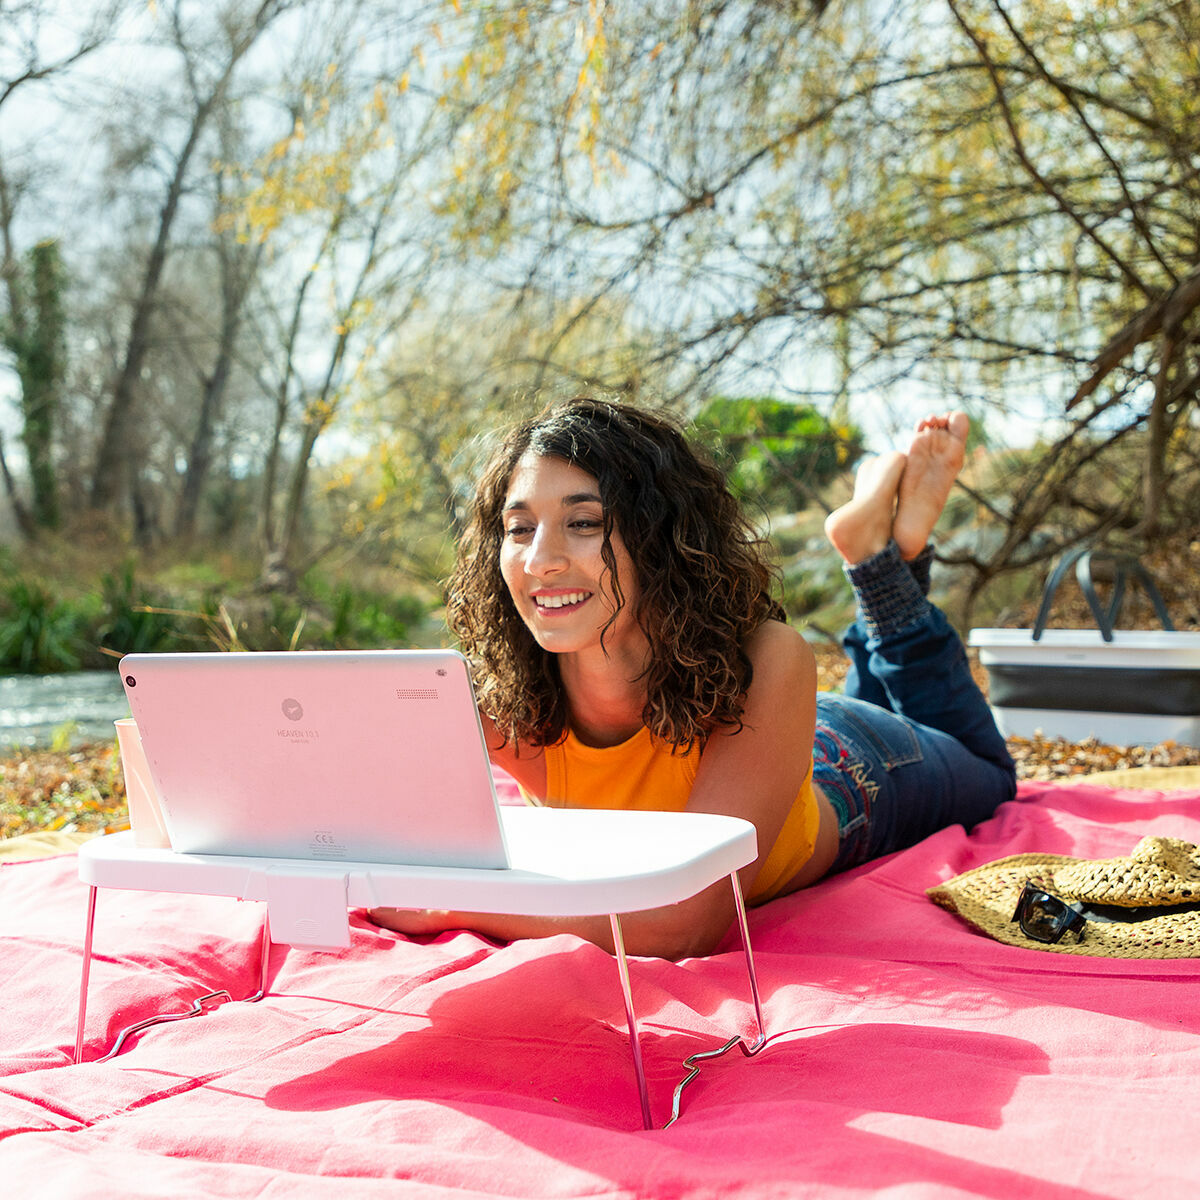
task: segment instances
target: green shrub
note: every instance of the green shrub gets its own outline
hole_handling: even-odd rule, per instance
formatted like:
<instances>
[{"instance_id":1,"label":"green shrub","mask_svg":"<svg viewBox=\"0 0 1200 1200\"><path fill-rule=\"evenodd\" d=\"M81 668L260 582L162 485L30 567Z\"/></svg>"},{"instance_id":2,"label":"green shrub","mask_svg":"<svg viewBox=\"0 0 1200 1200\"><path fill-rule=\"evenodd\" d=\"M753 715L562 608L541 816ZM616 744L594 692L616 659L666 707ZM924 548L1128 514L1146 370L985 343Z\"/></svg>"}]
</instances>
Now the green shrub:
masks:
<instances>
[{"instance_id":1,"label":"green shrub","mask_svg":"<svg viewBox=\"0 0 1200 1200\"><path fill-rule=\"evenodd\" d=\"M0 601L0 669L22 673L49 673L78 669L80 665L86 614L68 602L56 600L42 584L22 579L10 584Z\"/></svg>"},{"instance_id":2,"label":"green shrub","mask_svg":"<svg viewBox=\"0 0 1200 1200\"><path fill-rule=\"evenodd\" d=\"M426 616L427 608L423 602L412 596L385 596L355 589L344 583L337 586L329 600L330 622L327 639L333 647L364 648L398 646L410 640L411 628Z\"/></svg>"},{"instance_id":3,"label":"green shrub","mask_svg":"<svg viewBox=\"0 0 1200 1200\"><path fill-rule=\"evenodd\" d=\"M402 646L412 639L413 626L421 624L429 612L425 602L411 595L387 595L363 588L355 588L343 582L331 588L322 581L310 580L308 584L314 596L314 603L328 613L328 626L322 631L311 625L308 634L312 642L333 648L360 649Z\"/></svg>"},{"instance_id":4,"label":"green shrub","mask_svg":"<svg viewBox=\"0 0 1200 1200\"><path fill-rule=\"evenodd\" d=\"M863 457L865 436L860 428L844 421L834 421L809 404L786 402L770 397L717 397L709 400L696 417L695 428L726 469L732 489L748 501L770 511L802 509L820 489Z\"/></svg>"},{"instance_id":5,"label":"green shrub","mask_svg":"<svg viewBox=\"0 0 1200 1200\"><path fill-rule=\"evenodd\" d=\"M139 652L151 652L169 647L177 640L179 633L179 619L173 612L161 611L172 607L169 601L154 596L136 583L132 563L127 563L116 572L101 578L102 612L101 623L95 632L95 642L100 648L120 654Z\"/></svg>"}]
</instances>

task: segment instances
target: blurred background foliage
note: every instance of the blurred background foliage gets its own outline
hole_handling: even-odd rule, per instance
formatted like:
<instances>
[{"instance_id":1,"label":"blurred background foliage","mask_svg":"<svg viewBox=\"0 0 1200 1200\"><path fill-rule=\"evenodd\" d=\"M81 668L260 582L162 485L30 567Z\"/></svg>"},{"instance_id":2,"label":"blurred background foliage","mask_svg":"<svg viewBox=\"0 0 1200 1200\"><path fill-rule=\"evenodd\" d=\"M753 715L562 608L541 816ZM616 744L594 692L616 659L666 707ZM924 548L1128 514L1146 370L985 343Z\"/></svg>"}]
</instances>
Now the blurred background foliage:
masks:
<instances>
[{"instance_id":1,"label":"blurred background foliage","mask_svg":"<svg viewBox=\"0 0 1200 1200\"><path fill-rule=\"evenodd\" d=\"M770 397L738 398L718 396L707 402L694 418L696 431L716 453L736 491L768 512L793 512L818 502L830 484L840 475L855 467L864 454L864 431L848 423L836 423L809 404L783 402Z\"/></svg>"},{"instance_id":2,"label":"blurred background foliage","mask_svg":"<svg viewBox=\"0 0 1200 1200\"><path fill-rule=\"evenodd\" d=\"M675 409L713 445L778 548L792 615L823 630L844 616L846 593L822 548L820 528L862 454L898 443L920 413L962 406L974 418L970 464L942 531L940 576L960 625L1017 617L1063 550L1096 542L1163 562L1181 626L1200 621L1193 588L1200 517L1198 406L1200 8L1190 3L951 0L538 1L378 0L11 0L0 18L0 644L0 669L40 671L100 663L107 652L172 645L404 644L441 638L440 591L487 432L559 395L591 390Z\"/></svg>"}]
</instances>

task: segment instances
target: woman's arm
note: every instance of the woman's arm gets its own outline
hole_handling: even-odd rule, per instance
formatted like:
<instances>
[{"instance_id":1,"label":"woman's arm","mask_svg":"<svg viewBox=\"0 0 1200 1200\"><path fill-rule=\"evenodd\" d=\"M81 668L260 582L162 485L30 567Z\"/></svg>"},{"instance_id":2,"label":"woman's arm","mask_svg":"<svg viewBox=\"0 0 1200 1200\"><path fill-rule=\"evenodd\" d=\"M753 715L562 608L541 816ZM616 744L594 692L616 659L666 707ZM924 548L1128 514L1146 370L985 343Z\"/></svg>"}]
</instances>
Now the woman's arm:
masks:
<instances>
[{"instance_id":1,"label":"woman's arm","mask_svg":"<svg viewBox=\"0 0 1200 1200\"><path fill-rule=\"evenodd\" d=\"M796 800L810 767L816 716L817 674L814 653L799 632L780 622L768 621L756 630L745 648L753 669L740 729L716 730L707 741L686 810L736 816L749 821L756 827L758 858L739 872L743 892L748 895L761 867L769 855ZM719 941L735 917L732 896L724 906L719 896L710 898L708 911L702 915L709 939Z\"/></svg>"},{"instance_id":2,"label":"woman's arm","mask_svg":"<svg viewBox=\"0 0 1200 1200\"><path fill-rule=\"evenodd\" d=\"M799 633L778 622L767 622L754 634L746 648L754 671L740 732L714 732L705 747L687 809L742 817L756 825L759 857L738 874L747 892L775 842L808 770L815 722L816 672L813 653ZM728 880L721 880L680 904L621 916L626 948L631 954L676 959L713 952L731 928L737 911ZM380 924L406 934L426 935L464 928L501 940L571 933L613 951L608 917L547 918L517 915L431 911L375 910L372 917ZM537 794L545 787L545 757L520 758L506 750L493 753L493 760Z\"/></svg>"},{"instance_id":3,"label":"woman's arm","mask_svg":"<svg viewBox=\"0 0 1200 1200\"><path fill-rule=\"evenodd\" d=\"M484 733L490 761L513 777L532 796L541 797L545 795L547 779L545 755L540 748L528 750L523 754L519 753L514 743L505 741L490 717L480 709L480 718Z\"/></svg>"},{"instance_id":4,"label":"woman's arm","mask_svg":"<svg viewBox=\"0 0 1200 1200\"><path fill-rule=\"evenodd\" d=\"M729 879L723 879L686 901L662 908L620 915L622 936L628 954L674 960L712 953L732 925L736 914ZM468 930L499 941L546 937L568 933L593 943L613 954L614 948L609 916L553 917L432 910L372 909L371 918L382 926L410 936L436 935L451 930Z\"/></svg>"}]
</instances>

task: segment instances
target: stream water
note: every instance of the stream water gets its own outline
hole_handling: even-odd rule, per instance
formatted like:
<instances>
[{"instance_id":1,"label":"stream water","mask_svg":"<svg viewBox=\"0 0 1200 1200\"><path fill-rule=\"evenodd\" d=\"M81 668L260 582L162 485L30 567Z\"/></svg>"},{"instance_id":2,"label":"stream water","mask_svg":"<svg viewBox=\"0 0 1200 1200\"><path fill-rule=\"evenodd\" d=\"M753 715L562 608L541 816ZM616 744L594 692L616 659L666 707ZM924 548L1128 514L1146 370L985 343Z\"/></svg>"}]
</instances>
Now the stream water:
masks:
<instances>
[{"instance_id":1,"label":"stream water","mask_svg":"<svg viewBox=\"0 0 1200 1200\"><path fill-rule=\"evenodd\" d=\"M112 721L130 714L118 673L112 670L72 672L49 675L0 676L0 754L10 750L49 747L58 730L64 730L70 745L114 739L115 734Z\"/></svg>"}]
</instances>

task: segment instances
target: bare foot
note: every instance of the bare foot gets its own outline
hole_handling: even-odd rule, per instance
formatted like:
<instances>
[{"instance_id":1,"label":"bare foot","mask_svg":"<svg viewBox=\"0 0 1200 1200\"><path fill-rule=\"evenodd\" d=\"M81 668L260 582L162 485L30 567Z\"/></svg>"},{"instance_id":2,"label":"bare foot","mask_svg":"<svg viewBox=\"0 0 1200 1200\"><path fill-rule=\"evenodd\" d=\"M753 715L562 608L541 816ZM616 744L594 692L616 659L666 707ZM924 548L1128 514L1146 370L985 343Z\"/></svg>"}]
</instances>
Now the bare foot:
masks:
<instances>
[{"instance_id":1,"label":"bare foot","mask_svg":"<svg viewBox=\"0 0 1200 1200\"><path fill-rule=\"evenodd\" d=\"M955 411L949 413L927 417L918 424L917 431L907 455L906 465L900 482L892 534L904 560L912 560L923 550L944 507L955 479L964 461L969 419L965 412Z\"/></svg>"},{"instance_id":2,"label":"bare foot","mask_svg":"<svg viewBox=\"0 0 1200 1200\"><path fill-rule=\"evenodd\" d=\"M906 455L893 451L869 459L857 470L853 495L850 500L827 517L824 528L830 542L849 565L856 565L884 548L892 536L898 491L906 469Z\"/></svg>"}]
</instances>

